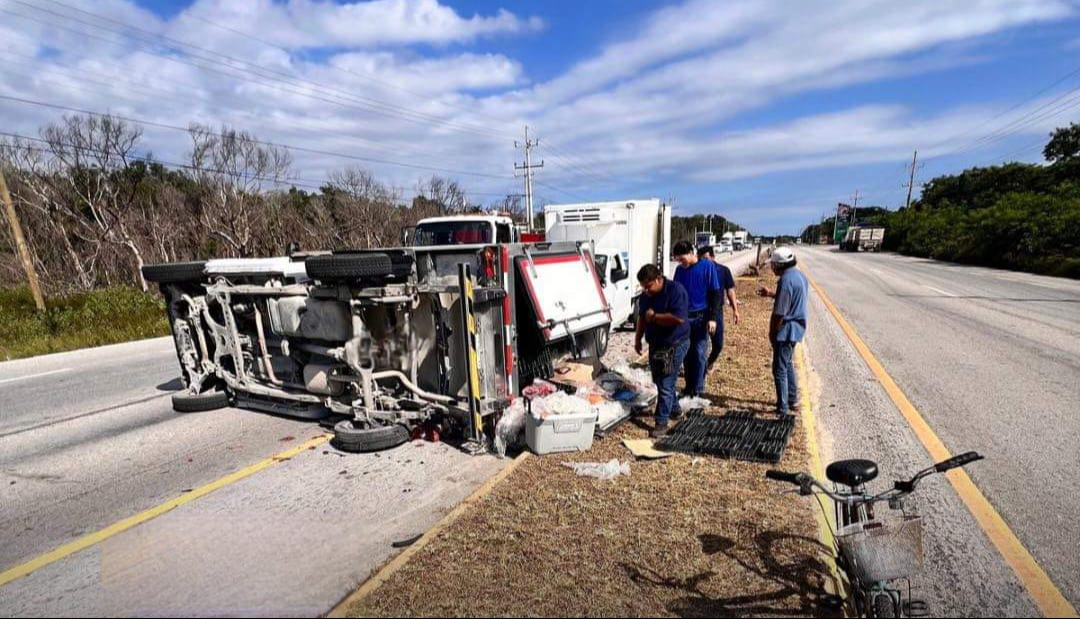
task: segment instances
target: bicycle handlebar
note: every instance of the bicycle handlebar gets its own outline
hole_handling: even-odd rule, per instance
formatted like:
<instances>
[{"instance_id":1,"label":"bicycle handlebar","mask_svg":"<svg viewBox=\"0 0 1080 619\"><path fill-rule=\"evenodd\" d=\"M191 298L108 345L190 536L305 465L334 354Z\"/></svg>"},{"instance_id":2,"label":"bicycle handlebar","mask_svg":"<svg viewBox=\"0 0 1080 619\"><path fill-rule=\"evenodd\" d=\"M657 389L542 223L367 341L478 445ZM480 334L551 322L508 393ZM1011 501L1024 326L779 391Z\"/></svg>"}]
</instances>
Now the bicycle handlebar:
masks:
<instances>
[{"instance_id":1,"label":"bicycle handlebar","mask_svg":"<svg viewBox=\"0 0 1080 619\"><path fill-rule=\"evenodd\" d=\"M984 459L985 458L976 452L972 451L951 458L935 465L934 470L939 473L943 473L950 470Z\"/></svg>"},{"instance_id":2,"label":"bicycle handlebar","mask_svg":"<svg viewBox=\"0 0 1080 619\"><path fill-rule=\"evenodd\" d=\"M802 478L804 474L800 473L792 473L775 470L768 470L766 473L766 477L771 480L784 482L796 485L802 485Z\"/></svg>"},{"instance_id":3,"label":"bicycle handlebar","mask_svg":"<svg viewBox=\"0 0 1080 619\"><path fill-rule=\"evenodd\" d=\"M919 473L908 481L898 481L893 489L871 496L863 494L841 494L832 490L811 476L805 473L793 473L775 470L766 470L766 477L772 480L784 482L800 486L800 493L805 495L812 494L814 487L833 500L841 503L854 504L874 503L901 497L913 493L921 480L927 476L937 473L942 473L985 459L981 455L973 451L956 456L939 463Z\"/></svg>"}]
</instances>

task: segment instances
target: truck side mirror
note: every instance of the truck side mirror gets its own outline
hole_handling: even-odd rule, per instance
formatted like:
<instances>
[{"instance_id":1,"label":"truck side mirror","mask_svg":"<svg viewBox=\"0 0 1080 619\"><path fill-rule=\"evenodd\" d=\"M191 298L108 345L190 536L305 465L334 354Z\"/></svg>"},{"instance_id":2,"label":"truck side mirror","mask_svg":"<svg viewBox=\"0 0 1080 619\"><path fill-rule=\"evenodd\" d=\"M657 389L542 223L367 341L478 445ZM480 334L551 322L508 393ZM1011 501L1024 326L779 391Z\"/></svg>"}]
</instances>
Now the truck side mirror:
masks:
<instances>
[{"instance_id":1,"label":"truck side mirror","mask_svg":"<svg viewBox=\"0 0 1080 619\"><path fill-rule=\"evenodd\" d=\"M612 283L616 283L629 278L629 274L627 269L613 269L611 275Z\"/></svg>"}]
</instances>

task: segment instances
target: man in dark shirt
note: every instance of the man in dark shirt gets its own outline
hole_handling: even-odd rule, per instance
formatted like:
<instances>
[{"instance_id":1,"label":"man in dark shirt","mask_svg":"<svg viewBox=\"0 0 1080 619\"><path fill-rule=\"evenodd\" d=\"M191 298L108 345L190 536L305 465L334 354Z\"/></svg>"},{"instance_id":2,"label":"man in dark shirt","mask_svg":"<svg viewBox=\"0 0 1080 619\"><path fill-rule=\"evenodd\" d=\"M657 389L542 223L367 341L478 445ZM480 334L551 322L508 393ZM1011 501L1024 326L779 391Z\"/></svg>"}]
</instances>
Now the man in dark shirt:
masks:
<instances>
[{"instance_id":1,"label":"man in dark shirt","mask_svg":"<svg viewBox=\"0 0 1080 619\"><path fill-rule=\"evenodd\" d=\"M659 390L656 408L656 427L650 434L655 438L665 436L671 415L679 413L676 386L678 375L689 347L690 324L688 316L689 310L689 297L682 285L666 278L655 264L647 264L638 271L637 278L644 291L639 300L635 345L635 350L640 354L643 349L642 344L643 336L649 345L649 363L653 380Z\"/></svg>"},{"instance_id":2,"label":"man in dark shirt","mask_svg":"<svg viewBox=\"0 0 1080 619\"><path fill-rule=\"evenodd\" d=\"M701 396L705 391L708 352L710 338L718 328L717 318L720 314L723 301L723 291L717 271L711 261L700 260L696 250L690 242L684 240L675 244L673 251L675 258L679 264L672 279L683 286L688 294L689 304L688 316L690 323L689 348L685 360L685 386L684 393L689 396Z\"/></svg>"},{"instance_id":3,"label":"man in dark shirt","mask_svg":"<svg viewBox=\"0 0 1080 619\"><path fill-rule=\"evenodd\" d=\"M729 267L716 260L714 248L710 246L703 246L698 249L699 259L711 262L717 270L717 274L722 288L726 292L726 297L731 306L733 314L733 324L738 325L741 319L738 299L736 295L736 283L732 272ZM711 337L711 347L708 358L707 367L711 369L722 353L724 345L724 304L720 303L720 313L715 318L717 326Z\"/></svg>"}]
</instances>

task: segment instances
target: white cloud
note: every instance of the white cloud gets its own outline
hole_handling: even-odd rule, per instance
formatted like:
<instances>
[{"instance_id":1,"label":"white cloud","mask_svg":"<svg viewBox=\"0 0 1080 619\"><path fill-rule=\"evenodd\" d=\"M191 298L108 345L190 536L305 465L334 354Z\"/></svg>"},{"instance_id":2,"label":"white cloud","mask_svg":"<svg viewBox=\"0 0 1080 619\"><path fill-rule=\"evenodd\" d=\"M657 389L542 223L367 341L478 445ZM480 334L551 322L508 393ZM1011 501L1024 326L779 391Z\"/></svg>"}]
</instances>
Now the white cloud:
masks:
<instances>
[{"instance_id":1,"label":"white cloud","mask_svg":"<svg viewBox=\"0 0 1080 619\"><path fill-rule=\"evenodd\" d=\"M270 0L199 0L173 21L169 31L180 38L195 35L212 43L227 43L236 39L235 32L207 25L207 21L247 33L256 33L261 40L290 49L349 47L370 47L424 43L440 44L469 42L484 36L535 32L544 28L540 18L522 18L502 8L490 16L475 15L466 17L436 0L377 0L337 3L326 0L289 0L285 2Z\"/></svg>"}]
</instances>

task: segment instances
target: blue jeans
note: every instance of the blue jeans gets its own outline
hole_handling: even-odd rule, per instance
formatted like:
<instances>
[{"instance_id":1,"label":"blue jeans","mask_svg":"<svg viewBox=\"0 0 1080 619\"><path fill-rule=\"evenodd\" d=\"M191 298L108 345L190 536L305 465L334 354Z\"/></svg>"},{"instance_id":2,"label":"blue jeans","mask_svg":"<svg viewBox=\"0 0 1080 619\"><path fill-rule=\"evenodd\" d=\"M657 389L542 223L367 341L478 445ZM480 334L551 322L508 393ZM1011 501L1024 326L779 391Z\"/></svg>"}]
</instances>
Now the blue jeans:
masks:
<instances>
[{"instance_id":1,"label":"blue jeans","mask_svg":"<svg viewBox=\"0 0 1080 619\"><path fill-rule=\"evenodd\" d=\"M679 372L689 347L689 340L684 340L673 347L664 349L655 349L650 345L650 357L649 362L653 380L658 389L658 397L656 405L656 426L661 427L667 426L672 413L679 411L676 384Z\"/></svg>"},{"instance_id":2,"label":"blue jeans","mask_svg":"<svg viewBox=\"0 0 1080 619\"><path fill-rule=\"evenodd\" d=\"M707 368L711 368L718 359L722 353L724 345L724 321L722 313L717 323L717 327L716 331L711 337L711 347L708 358L707 364Z\"/></svg>"},{"instance_id":3,"label":"blue jeans","mask_svg":"<svg viewBox=\"0 0 1080 619\"><path fill-rule=\"evenodd\" d=\"M704 316L691 320L691 326L688 352L685 359L685 386L684 393L690 395L698 395L704 392L706 372L708 367L707 358L708 358L710 337L708 331L708 323Z\"/></svg>"},{"instance_id":4,"label":"blue jeans","mask_svg":"<svg viewBox=\"0 0 1080 619\"><path fill-rule=\"evenodd\" d=\"M774 342L773 347L774 354L772 367L777 397L777 411L782 414L789 414L791 405L798 405L798 385L794 362L795 342Z\"/></svg>"}]
</instances>

